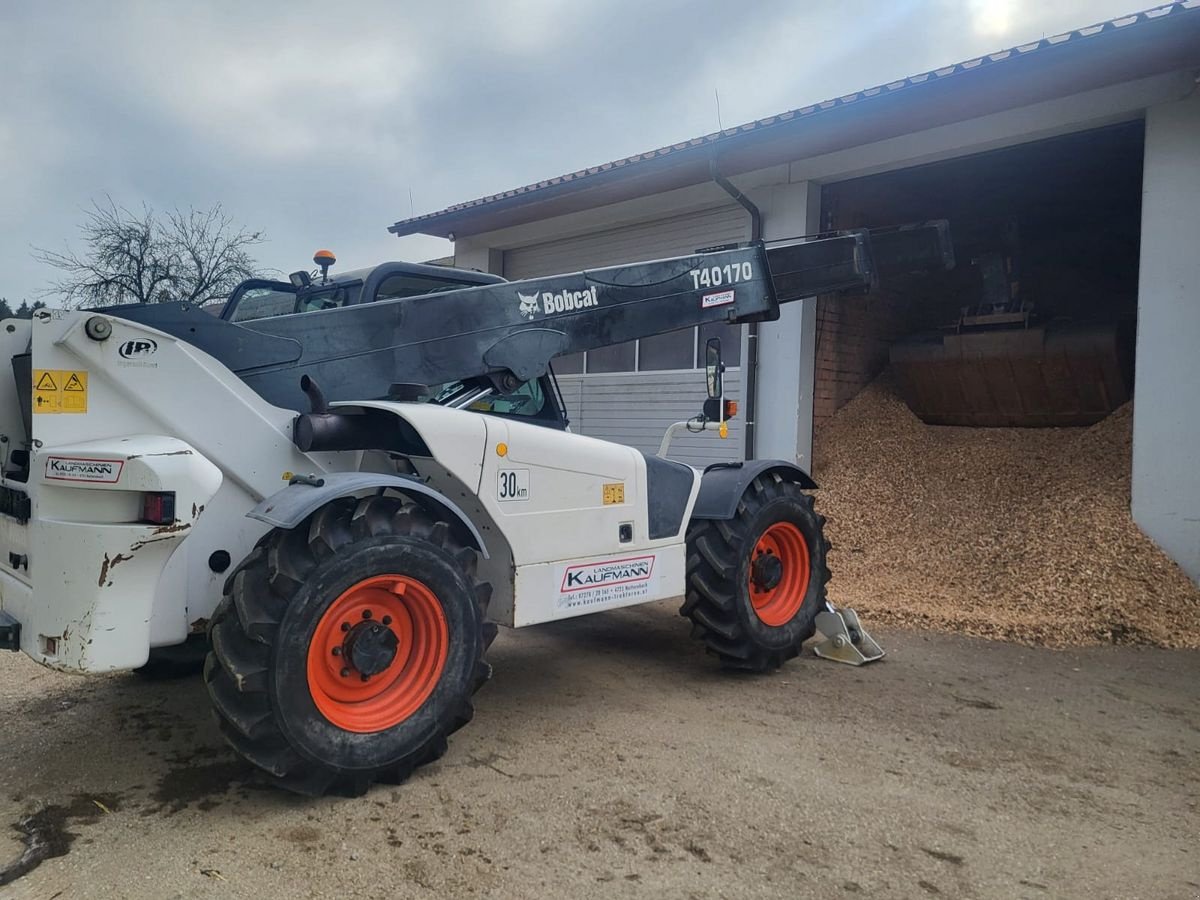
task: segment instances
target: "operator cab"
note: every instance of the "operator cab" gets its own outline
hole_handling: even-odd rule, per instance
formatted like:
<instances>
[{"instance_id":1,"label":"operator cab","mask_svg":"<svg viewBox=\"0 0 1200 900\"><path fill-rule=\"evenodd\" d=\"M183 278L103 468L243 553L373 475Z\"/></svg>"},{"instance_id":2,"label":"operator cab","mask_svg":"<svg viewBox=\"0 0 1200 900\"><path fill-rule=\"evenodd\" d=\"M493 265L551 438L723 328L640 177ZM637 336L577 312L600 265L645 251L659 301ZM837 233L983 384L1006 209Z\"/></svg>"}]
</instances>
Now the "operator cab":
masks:
<instances>
[{"instance_id":1,"label":"operator cab","mask_svg":"<svg viewBox=\"0 0 1200 900\"><path fill-rule=\"evenodd\" d=\"M505 281L502 277L488 273L424 264L393 262L334 274L329 271L337 260L331 250L318 250L312 259L320 270L291 272L287 280L247 279L233 291L218 318L241 325L262 319L335 309L350 305L436 294ZM481 412L563 430L568 427L565 408L552 372L539 378L519 384L514 390L501 393L486 377L429 386L414 398L454 408Z\"/></svg>"}]
</instances>

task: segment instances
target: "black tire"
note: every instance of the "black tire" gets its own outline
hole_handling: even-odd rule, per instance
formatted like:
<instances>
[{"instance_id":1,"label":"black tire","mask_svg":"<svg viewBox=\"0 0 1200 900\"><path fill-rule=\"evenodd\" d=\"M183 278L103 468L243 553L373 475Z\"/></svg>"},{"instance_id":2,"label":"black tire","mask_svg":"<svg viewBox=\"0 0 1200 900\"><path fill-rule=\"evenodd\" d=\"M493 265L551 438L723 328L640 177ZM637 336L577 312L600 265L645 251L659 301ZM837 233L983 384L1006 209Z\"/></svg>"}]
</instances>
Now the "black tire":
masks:
<instances>
[{"instance_id":1,"label":"black tire","mask_svg":"<svg viewBox=\"0 0 1200 900\"><path fill-rule=\"evenodd\" d=\"M360 795L375 781L398 784L417 767L443 755L448 736L473 718L472 695L492 674L483 656L497 629L485 620L491 586L475 581L477 553L462 543L447 522L436 521L421 509L393 497L375 496L360 500L349 498L325 506L295 529L270 531L231 575L210 627L212 649L205 666L205 678L218 724L227 741L240 755L270 775L280 786L313 797L327 792ZM426 698L408 717L383 730L366 733L337 726L318 709L306 671L309 649L324 613L348 591L374 575L402 575L421 581L432 593L448 628L444 661Z\"/></svg>"},{"instance_id":2,"label":"black tire","mask_svg":"<svg viewBox=\"0 0 1200 900\"><path fill-rule=\"evenodd\" d=\"M680 614L693 621L692 633L725 667L760 672L773 670L800 653L803 643L815 633L815 617L826 605L826 585L830 577L826 561L829 544L824 535L824 519L814 511L813 498L774 472L756 477L740 500L733 520L693 520L688 531L687 588ZM760 617L751 598L751 577L754 553L761 537L776 523L792 523L799 531L807 551L808 575L801 604L787 620L769 626Z\"/></svg>"},{"instance_id":3,"label":"black tire","mask_svg":"<svg viewBox=\"0 0 1200 900\"><path fill-rule=\"evenodd\" d=\"M199 675L204 668L205 661L210 649L207 634L192 634L182 644L166 647L151 648L147 663L133 671L138 676L149 681L180 679Z\"/></svg>"}]
</instances>

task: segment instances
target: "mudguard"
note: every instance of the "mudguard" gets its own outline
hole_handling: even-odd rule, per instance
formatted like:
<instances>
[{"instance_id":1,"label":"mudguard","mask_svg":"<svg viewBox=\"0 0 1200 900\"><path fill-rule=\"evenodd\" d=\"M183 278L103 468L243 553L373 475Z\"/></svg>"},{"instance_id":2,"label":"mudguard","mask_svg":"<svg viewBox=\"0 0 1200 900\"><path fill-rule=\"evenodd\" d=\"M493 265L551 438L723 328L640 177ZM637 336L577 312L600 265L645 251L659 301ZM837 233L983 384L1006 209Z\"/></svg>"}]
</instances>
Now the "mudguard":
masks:
<instances>
[{"instance_id":1,"label":"mudguard","mask_svg":"<svg viewBox=\"0 0 1200 900\"><path fill-rule=\"evenodd\" d=\"M475 525L462 509L443 494L415 478L367 472L348 472L344 473L329 473L297 481L263 500L248 512L247 516L277 528L293 529L319 508L334 500L377 488L389 488L406 495L433 515L454 519L462 524L473 545L485 559L489 557L483 538Z\"/></svg>"},{"instance_id":2,"label":"mudguard","mask_svg":"<svg viewBox=\"0 0 1200 900\"><path fill-rule=\"evenodd\" d=\"M735 516L738 502L753 480L765 473L777 473L785 480L797 483L803 489L816 489L817 485L806 472L794 464L781 460L764 459L735 463L719 463L708 467L704 471L698 496L692 512L692 519L727 520Z\"/></svg>"}]
</instances>

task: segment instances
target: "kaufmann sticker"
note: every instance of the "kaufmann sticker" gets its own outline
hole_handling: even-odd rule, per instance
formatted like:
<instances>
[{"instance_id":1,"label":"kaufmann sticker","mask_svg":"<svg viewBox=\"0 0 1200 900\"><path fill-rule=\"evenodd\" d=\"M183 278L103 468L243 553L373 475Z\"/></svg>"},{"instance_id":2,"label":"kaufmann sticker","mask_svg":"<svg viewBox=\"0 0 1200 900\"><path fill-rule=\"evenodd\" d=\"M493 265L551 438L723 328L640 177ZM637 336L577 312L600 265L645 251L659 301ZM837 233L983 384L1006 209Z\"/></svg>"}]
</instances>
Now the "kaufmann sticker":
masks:
<instances>
[{"instance_id":1,"label":"kaufmann sticker","mask_svg":"<svg viewBox=\"0 0 1200 900\"><path fill-rule=\"evenodd\" d=\"M735 290L728 290L715 293L703 295L701 299L701 304L702 308L709 308L724 305L732 304L735 300Z\"/></svg>"},{"instance_id":2,"label":"kaufmann sticker","mask_svg":"<svg viewBox=\"0 0 1200 900\"><path fill-rule=\"evenodd\" d=\"M51 456L46 459L46 478L52 480L114 484L118 482L123 466L123 461Z\"/></svg>"},{"instance_id":3,"label":"kaufmann sticker","mask_svg":"<svg viewBox=\"0 0 1200 900\"><path fill-rule=\"evenodd\" d=\"M650 592L650 582L656 556L651 555L597 563L564 566L557 603L558 609L577 609L633 600L648 596Z\"/></svg>"}]
</instances>

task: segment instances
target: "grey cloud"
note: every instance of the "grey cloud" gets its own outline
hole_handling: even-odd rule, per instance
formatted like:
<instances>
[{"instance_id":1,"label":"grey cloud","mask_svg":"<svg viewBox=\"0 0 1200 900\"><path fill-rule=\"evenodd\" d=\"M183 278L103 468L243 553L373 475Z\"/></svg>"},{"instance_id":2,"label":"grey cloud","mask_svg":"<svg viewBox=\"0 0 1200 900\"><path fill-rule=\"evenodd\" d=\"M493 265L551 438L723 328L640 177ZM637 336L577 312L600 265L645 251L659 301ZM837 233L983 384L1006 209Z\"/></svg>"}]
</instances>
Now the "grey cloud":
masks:
<instances>
[{"instance_id":1,"label":"grey cloud","mask_svg":"<svg viewBox=\"0 0 1200 900\"><path fill-rule=\"evenodd\" d=\"M409 189L417 213L715 130L714 88L719 90L726 126L1125 12L1128 0L967 0L690 2L516 0L506 3L112 3L6 4L0 12L0 70L7 96L0 118L0 162L7 179L0 223L0 297L32 297L52 274L30 257L30 245L57 246L74 237L81 208L106 192L125 204L206 206L218 200L245 225L267 232L261 262L285 271L302 265L318 245L335 248L344 265L365 265L386 258L424 258L448 251L446 243L428 238L393 239L384 228L409 212Z\"/></svg>"}]
</instances>

